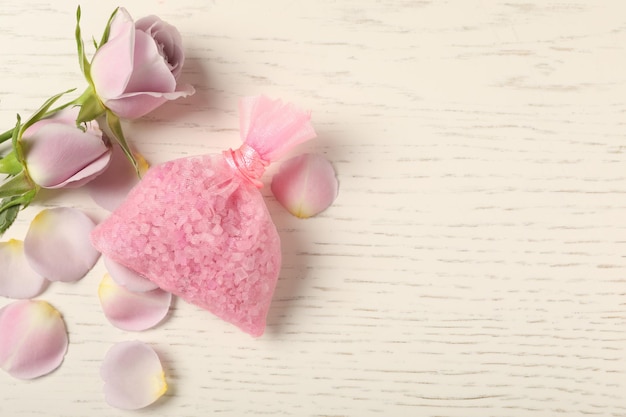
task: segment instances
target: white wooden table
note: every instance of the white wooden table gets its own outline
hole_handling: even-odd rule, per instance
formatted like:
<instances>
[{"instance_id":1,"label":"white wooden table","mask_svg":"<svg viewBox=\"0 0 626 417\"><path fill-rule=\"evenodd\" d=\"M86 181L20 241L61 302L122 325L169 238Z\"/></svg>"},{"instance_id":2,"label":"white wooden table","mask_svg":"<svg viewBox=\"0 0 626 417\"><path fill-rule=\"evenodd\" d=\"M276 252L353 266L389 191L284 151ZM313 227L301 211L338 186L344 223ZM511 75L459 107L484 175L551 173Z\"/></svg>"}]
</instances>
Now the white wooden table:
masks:
<instances>
[{"instance_id":1,"label":"white wooden table","mask_svg":"<svg viewBox=\"0 0 626 417\"><path fill-rule=\"evenodd\" d=\"M318 139L292 152L320 152L332 161L338 173L341 193L333 206L318 217L299 221L279 206L266 186L263 192L283 241L284 263L264 337L254 339L200 309L177 300L164 324L143 333L124 332L109 325L101 311L95 290L104 270L102 263L77 284L54 284L41 296L64 313L71 343L63 365L54 374L25 383L0 372L0 415L86 417L136 415L192 417L271 415L300 416L626 416L626 4L622 1L527 0L523 1L286 1L133 0L123 4L135 18L154 13L178 27L184 38L188 59L181 79L196 86L196 96L165 105L142 119L124 124L127 135L152 164L183 156L216 152L239 144L236 102L243 95L265 94L290 100L312 110ZM26 116L46 98L65 89L85 86L78 68L73 37L76 2L64 0L6 0L0 9L0 121L3 131L14 124L16 112ZM103 355L113 343L134 338L151 344L162 357L170 389L163 399L146 409L131 414L108 407L103 400L99 369ZM72 205L101 220L106 214L82 191L44 192L3 238L22 238L31 219L43 206ZM98 37L117 2L83 2L83 34ZM266 184L278 167L276 163L265 176Z\"/></svg>"}]
</instances>

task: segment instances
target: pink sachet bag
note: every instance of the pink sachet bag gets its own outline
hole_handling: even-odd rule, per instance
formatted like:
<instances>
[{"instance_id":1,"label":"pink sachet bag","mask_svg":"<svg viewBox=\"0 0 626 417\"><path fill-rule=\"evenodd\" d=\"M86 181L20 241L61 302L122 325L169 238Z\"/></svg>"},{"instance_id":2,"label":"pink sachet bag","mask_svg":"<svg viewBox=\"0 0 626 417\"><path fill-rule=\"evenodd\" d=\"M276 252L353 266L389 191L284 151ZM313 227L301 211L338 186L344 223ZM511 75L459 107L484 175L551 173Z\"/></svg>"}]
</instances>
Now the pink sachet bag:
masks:
<instances>
[{"instance_id":1,"label":"pink sachet bag","mask_svg":"<svg viewBox=\"0 0 626 417\"><path fill-rule=\"evenodd\" d=\"M279 236L259 190L262 185L259 179L268 164L297 144L315 137L309 114L290 104L260 96L241 99L239 104L240 132L244 143L239 149L211 155L182 158L152 167L113 213L93 230L91 237L93 245L106 256L156 283L159 287L207 310L254 336L259 336L264 332L266 318L281 266L281 252Z\"/></svg>"}]
</instances>

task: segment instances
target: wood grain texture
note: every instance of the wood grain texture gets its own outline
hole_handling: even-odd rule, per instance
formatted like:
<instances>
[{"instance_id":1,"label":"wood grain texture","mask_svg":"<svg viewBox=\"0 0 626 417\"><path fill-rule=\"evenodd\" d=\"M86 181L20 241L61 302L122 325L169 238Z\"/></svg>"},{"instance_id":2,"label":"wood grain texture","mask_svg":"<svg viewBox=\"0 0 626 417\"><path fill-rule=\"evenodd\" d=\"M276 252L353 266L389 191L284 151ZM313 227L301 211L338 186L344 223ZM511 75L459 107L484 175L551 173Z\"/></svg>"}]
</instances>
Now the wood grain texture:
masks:
<instances>
[{"instance_id":1,"label":"wood grain texture","mask_svg":"<svg viewBox=\"0 0 626 417\"><path fill-rule=\"evenodd\" d=\"M113 416L129 414L109 408L103 401L98 370L103 355L114 342L136 338L151 343L163 358L170 389L165 399L135 415L194 417L208 415L513 417L518 416L626 416L626 132L626 4L622 1L525 0L521 1L267 1L137 0L125 5L134 17L155 13L181 29L188 57L181 79L196 86L196 96L166 105L140 120L125 123L126 133L152 163L238 146L236 104L239 96L263 93L293 101L312 110L319 139L293 152L321 152L332 161L339 175L340 194L334 205L320 216L305 221L290 217L264 188L263 192L283 240L284 263L265 335L256 341L201 310L177 300L167 321L154 330L136 334L117 330L105 321L95 293L104 268L101 263L76 285L54 284L42 297L61 309L67 321L71 343L63 366L52 375L28 383L0 374L0 416ZM7 128L13 125L16 111L27 115L47 97L69 87L85 88L74 56L74 1L25 0L4 2L0 12L0 123ZM44 206L72 204L100 220L106 215L82 191L47 193L21 216L19 224L5 236L21 238L34 214ZM83 33L99 37L114 2L83 3Z\"/></svg>"}]
</instances>

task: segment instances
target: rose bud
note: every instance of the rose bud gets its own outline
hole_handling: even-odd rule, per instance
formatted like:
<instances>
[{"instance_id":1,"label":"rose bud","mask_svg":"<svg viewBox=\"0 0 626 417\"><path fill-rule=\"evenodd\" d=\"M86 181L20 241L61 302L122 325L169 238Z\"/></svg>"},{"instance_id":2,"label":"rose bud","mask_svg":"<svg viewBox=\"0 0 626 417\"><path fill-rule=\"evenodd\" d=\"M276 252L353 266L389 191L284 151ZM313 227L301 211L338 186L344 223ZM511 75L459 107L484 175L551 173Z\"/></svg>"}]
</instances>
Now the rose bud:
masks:
<instances>
[{"instance_id":1,"label":"rose bud","mask_svg":"<svg viewBox=\"0 0 626 417\"><path fill-rule=\"evenodd\" d=\"M145 17L135 22L125 8L119 8L111 21L108 41L98 48L91 63L90 75L97 95L102 103L120 118L135 119L152 111L167 101L193 94L195 90L191 85L177 85L177 80L181 72L185 58L180 34L176 28L155 16Z\"/></svg>"},{"instance_id":2,"label":"rose bud","mask_svg":"<svg viewBox=\"0 0 626 417\"><path fill-rule=\"evenodd\" d=\"M73 188L78 187L88 182L105 170L111 160L111 146L102 133L95 121L86 123L82 128L76 126L75 120L78 114L78 108L66 108L48 118L37 121L25 131L21 139L26 168L32 181L43 188Z\"/></svg>"}]
</instances>

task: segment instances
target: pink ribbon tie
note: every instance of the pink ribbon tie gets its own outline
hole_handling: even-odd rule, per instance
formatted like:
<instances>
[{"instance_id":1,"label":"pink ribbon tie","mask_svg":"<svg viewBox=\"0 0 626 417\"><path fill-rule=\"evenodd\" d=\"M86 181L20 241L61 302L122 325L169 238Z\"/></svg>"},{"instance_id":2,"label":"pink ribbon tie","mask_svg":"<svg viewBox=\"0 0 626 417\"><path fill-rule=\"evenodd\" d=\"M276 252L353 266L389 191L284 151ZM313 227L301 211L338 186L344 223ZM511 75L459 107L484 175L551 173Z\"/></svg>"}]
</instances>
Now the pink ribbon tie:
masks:
<instances>
[{"instance_id":1,"label":"pink ribbon tie","mask_svg":"<svg viewBox=\"0 0 626 417\"><path fill-rule=\"evenodd\" d=\"M228 164L234 169L238 171L241 175L243 177L258 188L262 188L263 184L260 179L269 163L270 162L264 160L255 149L245 143L239 149L235 150L230 149L223 152L223 155Z\"/></svg>"}]
</instances>

